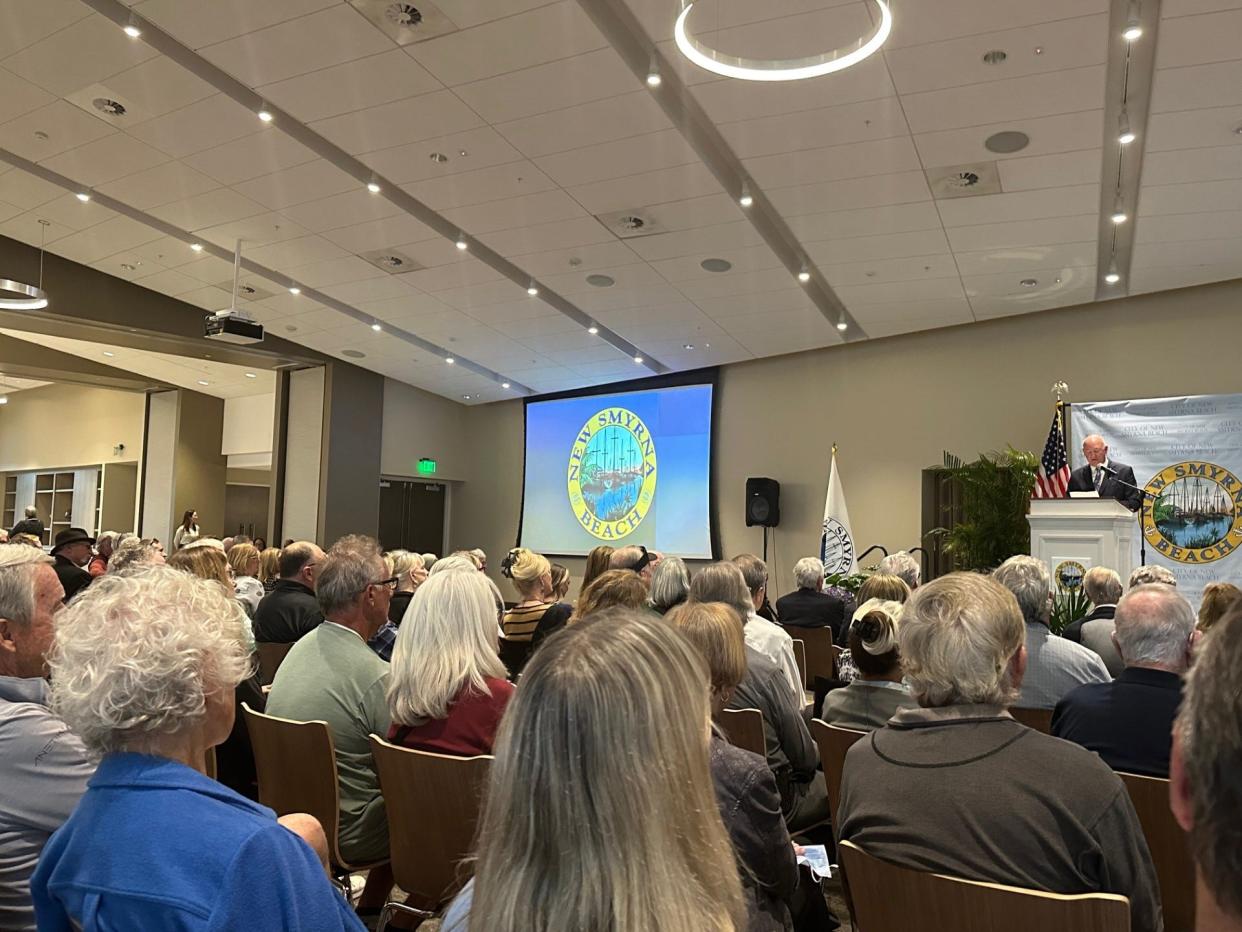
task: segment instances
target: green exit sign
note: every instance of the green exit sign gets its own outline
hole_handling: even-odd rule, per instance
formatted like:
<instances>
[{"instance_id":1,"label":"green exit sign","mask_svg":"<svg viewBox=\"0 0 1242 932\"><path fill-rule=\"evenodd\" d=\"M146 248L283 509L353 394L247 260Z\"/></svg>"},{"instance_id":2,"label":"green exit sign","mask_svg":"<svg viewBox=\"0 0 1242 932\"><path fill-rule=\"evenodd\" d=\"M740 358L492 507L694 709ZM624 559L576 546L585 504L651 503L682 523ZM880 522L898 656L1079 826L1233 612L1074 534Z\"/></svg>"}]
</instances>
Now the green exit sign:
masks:
<instances>
[{"instance_id":1,"label":"green exit sign","mask_svg":"<svg viewBox=\"0 0 1242 932\"><path fill-rule=\"evenodd\" d=\"M424 457L419 460L417 467L419 475L434 475L437 469L437 462L433 459Z\"/></svg>"}]
</instances>

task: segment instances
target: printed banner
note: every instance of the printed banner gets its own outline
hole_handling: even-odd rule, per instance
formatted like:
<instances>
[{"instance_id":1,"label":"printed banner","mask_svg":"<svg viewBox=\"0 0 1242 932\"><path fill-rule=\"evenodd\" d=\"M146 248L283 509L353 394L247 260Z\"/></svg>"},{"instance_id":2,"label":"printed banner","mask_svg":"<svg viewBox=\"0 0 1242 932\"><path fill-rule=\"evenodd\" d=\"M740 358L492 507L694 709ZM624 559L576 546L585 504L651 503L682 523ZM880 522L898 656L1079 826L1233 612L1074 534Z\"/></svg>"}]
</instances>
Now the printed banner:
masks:
<instances>
[{"instance_id":1,"label":"printed banner","mask_svg":"<svg viewBox=\"0 0 1242 932\"><path fill-rule=\"evenodd\" d=\"M1074 468L1085 464L1081 449L1084 436L1101 434L1109 448L1109 459L1133 467L1137 484L1148 491L1141 513L1141 533L1146 542L1147 562L1167 566L1178 577L1178 588L1197 609L1203 587L1213 581L1226 581L1242 585L1242 394L1230 394L1074 404L1071 409L1071 455ZM1139 565L1139 544L1136 536L1134 566Z\"/></svg>"}]
</instances>

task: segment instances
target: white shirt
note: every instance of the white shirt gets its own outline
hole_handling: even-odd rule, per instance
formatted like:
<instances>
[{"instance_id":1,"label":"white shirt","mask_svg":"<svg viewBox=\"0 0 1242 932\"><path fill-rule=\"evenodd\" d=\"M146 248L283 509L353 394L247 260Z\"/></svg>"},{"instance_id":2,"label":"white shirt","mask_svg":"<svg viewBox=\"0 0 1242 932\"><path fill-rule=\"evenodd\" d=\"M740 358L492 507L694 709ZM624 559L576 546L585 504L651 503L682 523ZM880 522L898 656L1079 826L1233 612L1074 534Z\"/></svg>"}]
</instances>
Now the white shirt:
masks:
<instances>
[{"instance_id":1,"label":"white shirt","mask_svg":"<svg viewBox=\"0 0 1242 932\"><path fill-rule=\"evenodd\" d=\"M751 611L744 627L744 640L747 645L773 662L785 675L796 701L796 708L801 709L806 705L805 693L799 677L797 666L792 647L793 639L784 629Z\"/></svg>"}]
</instances>

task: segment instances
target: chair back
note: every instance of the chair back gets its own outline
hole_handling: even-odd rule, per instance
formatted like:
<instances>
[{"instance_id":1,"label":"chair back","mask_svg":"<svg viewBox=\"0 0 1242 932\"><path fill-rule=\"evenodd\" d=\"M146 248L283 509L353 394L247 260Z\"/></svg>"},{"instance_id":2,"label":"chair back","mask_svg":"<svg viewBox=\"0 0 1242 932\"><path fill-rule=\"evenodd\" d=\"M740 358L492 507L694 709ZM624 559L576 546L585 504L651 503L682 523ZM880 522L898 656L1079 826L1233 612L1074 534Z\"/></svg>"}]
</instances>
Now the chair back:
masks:
<instances>
[{"instance_id":1,"label":"chair back","mask_svg":"<svg viewBox=\"0 0 1242 932\"><path fill-rule=\"evenodd\" d=\"M392 868L396 884L410 896L409 906L436 912L458 892L470 875L458 867L472 851L493 756L463 758L403 748L371 734L370 741L387 808Z\"/></svg>"},{"instance_id":2,"label":"chair back","mask_svg":"<svg viewBox=\"0 0 1242 932\"><path fill-rule=\"evenodd\" d=\"M804 641L805 661L803 682L806 688L813 689L816 676L828 679L835 679L837 674L836 654L833 649L833 641L831 627L818 627L814 628L795 626L783 626L792 637Z\"/></svg>"},{"instance_id":3,"label":"chair back","mask_svg":"<svg viewBox=\"0 0 1242 932\"><path fill-rule=\"evenodd\" d=\"M800 681L806 689L807 687L806 650L805 641L795 637L792 643L794 657Z\"/></svg>"},{"instance_id":4,"label":"chair back","mask_svg":"<svg viewBox=\"0 0 1242 932\"><path fill-rule=\"evenodd\" d=\"M766 741L762 711L757 709L749 708L738 710L723 710L717 722L732 745L766 758Z\"/></svg>"},{"instance_id":5,"label":"chair back","mask_svg":"<svg viewBox=\"0 0 1242 932\"><path fill-rule=\"evenodd\" d=\"M1195 867L1186 836L1172 814L1169 802L1170 780L1125 773L1118 773L1126 787L1143 829L1159 883L1165 932L1192 932L1195 925Z\"/></svg>"},{"instance_id":6,"label":"chair back","mask_svg":"<svg viewBox=\"0 0 1242 932\"><path fill-rule=\"evenodd\" d=\"M1128 898L1114 894L1096 893L1076 895L1056 894L906 869L876 859L849 841L840 841L837 850L852 894L856 927L867 932L913 928L950 929L960 932L992 932L997 929L1013 932L1130 932L1130 911Z\"/></svg>"},{"instance_id":7,"label":"chair back","mask_svg":"<svg viewBox=\"0 0 1242 932\"><path fill-rule=\"evenodd\" d=\"M1051 734L1051 722L1053 710L1036 708L1010 707L1008 710L1011 716L1020 723L1044 734Z\"/></svg>"},{"instance_id":8,"label":"chair back","mask_svg":"<svg viewBox=\"0 0 1242 932\"><path fill-rule=\"evenodd\" d=\"M842 777L846 754L852 745L860 739L866 737L867 733L831 725L818 718L811 721L810 731L818 749L828 793L831 821L834 826L838 825L837 814L840 799Z\"/></svg>"},{"instance_id":9,"label":"chair back","mask_svg":"<svg viewBox=\"0 0 1242 932\"><path fill-rule=\"evenodd\" d=\"M339 788L333 737L325 721L298 722L257 712L242 702L242 707L253 750L257 776L259 802L275 811L278 816L299 812L308 813L319 820L327 837L329 852L335 865L348 870L355 868L340 857L338 845L339 823Z\"/></svg>"},{"instance_id":10,"label":"chair back","mask_svg":"<svg viewBox=\"0 0 1242 932\"><path fill-rule=\"evenodd\" d=\"M269 685L273 682L278 669L295 642L283 643L272 643L260 642L255 645L258 661L258 671L261 685Z\"/></svg>"}]
</instances>

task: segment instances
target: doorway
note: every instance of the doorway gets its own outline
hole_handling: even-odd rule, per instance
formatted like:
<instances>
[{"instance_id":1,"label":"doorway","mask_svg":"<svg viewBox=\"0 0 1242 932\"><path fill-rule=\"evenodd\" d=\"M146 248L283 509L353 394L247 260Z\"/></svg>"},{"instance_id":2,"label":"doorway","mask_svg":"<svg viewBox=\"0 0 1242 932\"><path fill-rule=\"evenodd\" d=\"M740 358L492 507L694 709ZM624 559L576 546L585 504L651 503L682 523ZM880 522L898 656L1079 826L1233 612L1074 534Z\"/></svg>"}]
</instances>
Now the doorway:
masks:
<instances>
[{"instance_id":1,"label":"doorway","mask_svg":"<svg viewBox=\"0 0 1242 932\"><path fill-rule=\"evenodd\" d=\"M445 529L447 489L446 484L414 480L380 479L380 505L379 538L385 550L404 549L414 552L432 552L440 555L445 542Z\"/></svg>"}]
</instances>

